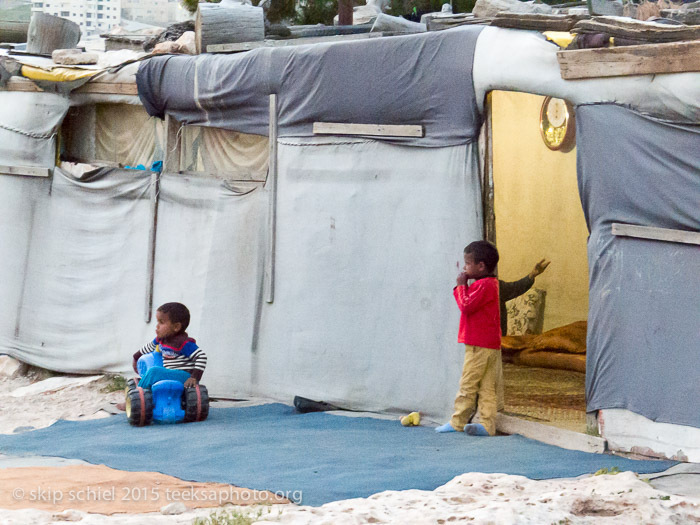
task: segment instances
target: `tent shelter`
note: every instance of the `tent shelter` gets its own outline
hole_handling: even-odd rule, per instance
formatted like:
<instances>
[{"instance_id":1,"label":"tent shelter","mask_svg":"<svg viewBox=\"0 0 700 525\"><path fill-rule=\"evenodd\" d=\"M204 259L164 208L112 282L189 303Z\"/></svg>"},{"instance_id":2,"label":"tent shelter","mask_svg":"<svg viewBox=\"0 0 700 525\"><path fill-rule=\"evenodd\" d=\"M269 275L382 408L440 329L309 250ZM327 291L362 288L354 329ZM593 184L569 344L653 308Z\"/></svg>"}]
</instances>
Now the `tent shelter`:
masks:
<instances>
[{"instance_id":1,"label":"tent shelter","mask_svg":"<svg viewBox=\"0 0 700 525\"><path fill-rule=\"evenodd\" d=\"M490 157L478 149L486 94L497 89L563 97L577 105L578 186L588 229L588 259L590 271L587 389L588 410L599 411L603 435L619 449L641 446L663 455L700 459L700 420L693 403L700 390L694 378L698 357L697 328L700 324L697 245L700 183L693 159L699 140L700 86L697 73L562 81L554 47L537 33L473 26L416 35L256 50L244 54L154 58L93 79L69 96L31 91L26 81L12 81L0 96L0 164L3 172L51 177L0 176L0 244L7 255L0 262L4 291L0 305L0 349L27 362L67 372L121 371L128 369L131 353L152 336L151 307L173 299L188 304L194 317L190 330L210 356L205 381L214 396L261 395L285 400L297 394L360 409L416 409L442 419L448 415L463 356L455 337L458 314L449 297L464 245L489 230ZM128 164L165 160L163 175L108 166L86 171L84 164L54 166L59 125L67 115L71 130L63 144L65 158ZM315 122L401 126L381 137L322 135L313 131ZM624 421L639 417L636 436L626 438ZM664 440L651 440L658 428L665 429ZM131 78L137 66L138 100Z\"/></svg>"}]
</instances>

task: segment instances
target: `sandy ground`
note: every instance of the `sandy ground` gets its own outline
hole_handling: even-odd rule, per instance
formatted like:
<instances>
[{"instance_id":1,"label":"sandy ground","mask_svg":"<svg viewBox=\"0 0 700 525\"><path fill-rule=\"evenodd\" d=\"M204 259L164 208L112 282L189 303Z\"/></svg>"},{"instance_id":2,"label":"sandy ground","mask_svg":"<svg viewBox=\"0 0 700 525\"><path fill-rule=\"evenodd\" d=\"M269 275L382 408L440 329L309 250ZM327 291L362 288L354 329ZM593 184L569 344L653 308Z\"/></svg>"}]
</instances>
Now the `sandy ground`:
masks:
<instances>
[{"instance_id":1,"label":"sandy ground","mask_svg":"<svg viewBox=\"0 0 700 525\"><path fill-rule=\"evenodd\" d=\"M388 491L363 499L344 500L317 507L286 505L243 507L229 506L219 509L188 509L180 503L159 513L100 515L60 507L54 512L33 509L17 510L0 510L0 523L22 525L76 522L83 524L191 524L197 518L208 518L214 511L251 517L235 523L320 524L337 525L367 523L426 524L446 524L457 522L480 524L613 524L645 523L652 524L675 524L700 523L700 498L676 495L658 490L630 471L614 475L601 475L570 479L535 481L519 476L500 474L465 473L433 491ZM110 407L124 397L121 392L104 392L111 379L104 377L46 377L45 373L34 370L26 373L8 372L0 361L0 393L6 401L0 405L0 433L10 433L48 426L58 419L77 419L109 417ZM6 456L0 467L41 464L51 460L44 458L21 458L14 463Z\"/></svg>"}]
</instances>

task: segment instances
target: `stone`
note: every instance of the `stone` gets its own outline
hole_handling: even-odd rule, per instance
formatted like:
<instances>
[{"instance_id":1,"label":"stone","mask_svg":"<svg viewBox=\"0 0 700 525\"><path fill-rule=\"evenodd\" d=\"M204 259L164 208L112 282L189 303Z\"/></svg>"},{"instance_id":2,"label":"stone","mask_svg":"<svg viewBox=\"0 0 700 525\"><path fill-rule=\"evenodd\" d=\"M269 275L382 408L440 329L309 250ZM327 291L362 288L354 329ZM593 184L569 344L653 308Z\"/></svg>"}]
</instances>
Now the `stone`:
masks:
<instances>
[{"instance_id":1,"label":"stone","mask_svg":"<svg viewBox=\"0 0 700 525\"><path fill-rule=\"evenodd\" d=\"M0 378L7 378L12 379L24 373L25 368L26 370L26 365L20 361L10 356L2 355L0 358Z\"/></svg>"},{"instance_id":2,"label":"stone","mask_svg":"<svg viewBox=\"0 0 700 525\"><path fill-rule=\"evenodd\" d=\"M161 508L160 512L164 515L178 515L183 513L188 510L184 503L180 502L173 502Z\"/></svg>"},{"instance_id":3,"label":"stone","mask_svg":"<svg viewBox=\"0 0 700 525\"><path fill-rule=\"evenodd\" d=\"M74 65L97 64L98 60L98 55L95 53L91 53L83 52L79 49L60 49L52 51L52 59L54 63L65 65Z\"/></svg>"},{"instance_id":4,"label":"stone","mask_svg":"<svg viewBox=\"0 0 700 525\"><path fill-rule=\"evenodd\" d=\"M83 515L78 511L70 509L53 515L52 518L55 521L66 521L75 522L83 520Z\"/></svg>"},{"instance_id":5,"label":"stone","mask_svg":"<svg viewBox=\"0 0 700 525\"><path fill-rule=\"evenodd\" d=\"M476 18L491 18L495 17L497 13L501 12L547 14L551 14L553 10L549 5L541 3L537 3L533 1L525 2L518 0L477 0L472 12Z\"/></svg>"}]
</instances>

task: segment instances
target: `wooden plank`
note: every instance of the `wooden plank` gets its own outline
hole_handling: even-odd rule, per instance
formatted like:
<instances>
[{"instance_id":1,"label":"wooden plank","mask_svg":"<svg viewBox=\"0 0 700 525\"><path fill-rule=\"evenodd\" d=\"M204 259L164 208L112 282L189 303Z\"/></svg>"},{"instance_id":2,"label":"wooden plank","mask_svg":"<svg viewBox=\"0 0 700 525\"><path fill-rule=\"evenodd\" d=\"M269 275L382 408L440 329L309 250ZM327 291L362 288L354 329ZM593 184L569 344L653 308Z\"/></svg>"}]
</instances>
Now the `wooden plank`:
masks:
<instances>
[{"instance_id":1,"label":"wooden plank","mask_svg":"<svg viewBox=\"0 0 700 525\"><path fill-rule=\"evenodd\" d=\"M566 80L606 77L687 72L700 72L700 41L637 45L609 48L574 50L562 50L557 52L560 68L561 77Z\"/></svg>"},{"instance_id":2,"label":"wooden plank","mask_svg":"<svg viewBox=\"0 0 700 525\"><path fill-rule=\"evenodd\" d=\"M16 175L21 176L44 177L49 177L51 173L51 168L24 166L12 166L0 165L0 175Z\"/></svg>"},{"instance_id":3,"label":"wooden plank","mask_svg":"<svg viewBox=\"0 0 700 525\"><path fill-rule=\"evenodd\" d=\"M242 52L263 47L282 47L304 45L328 42L340 42L382 37L387 35L380 32L378 33L366 33L343 35L339 35L316 37L294 38L283 40L268 40L249 42L207 45L207 53L229 53Z\"/></svg>"},{"instance_id":4,"label":"wooden plank","mask_svg":"<svg viewBox=\"0 0 700 525\"><path fill-rule=\"evenodd\" d=\"M88 94L105 94L128 95L138 95L138 91L136 83L97 82L89 82L74 90L73 93ZM0 90L8 91L31 92L42 92L42 89L29 79L17 77L12 77L4 88L0 88Z\"/></svg>"},{"instance_id":5,"label":"wooden plank","mask_svg":"<svg viewBox=\"0 0 700 525\"><path fill-rule=\"evenodd\" d=\"M612 234L614 235L669 242L689 244L700 245L700 232L687 231L681 230L642 226L618 223L612 223Z\"/></svg>"},{"instance_id":6,"label":"wooden plank","mask_svg":"<svg viewBox=\"0 0 700 525\"><path fill-rule=\"evenodd\" d=\"M605 33L617 38L640 40L649 43L676 42L696 40L700 38L700 26L673 25L647 22L635 20L631 18L603 16L599 16L591 19L585 19L578 22L571 31L578 34L585 33Z\"/></svg>"},{"instance_id":7,"label":"wooden plank","mask_svg":"<svg viewBox=\"0 0 700 525\"><path fill-rule=\"evenodd\" d=\"M268 244L266 274L267 275L266 284L266 301L271 304L274 300L275 274L275 261L276 255L275 251L276 239L277 190L277 178L278 166L277 151L278 127L277 98L276 94L271 94L269 101L269 169L268 182L270 193L268 219Z\"/></svg>"},{"instance_id":8,"label":"wooden plank","mask_svg":"<svg viewBox=\"0 0 700 525\"><path fill-rule=\"evenodd\" d=\"M87 82L87 83L73 91L73 93L90 94L106 94L129 95L138 95L138 91L136 83L98 82Z\"/></svg>"},{"instance_id":9,"label":"wooden plank","mask_svg":"<svg viewBox=\"0 0 700 525\"><path fill-rule=\"evenodd\" d=\"M424 137L425 134L423 125L396 125L362 124L337 123L325 122L315 122L313 125L313 133L321 135L352 135L373 136L396 137Z\"/></svg>"},{"instance_id":10,"label":"wooden plank","mask_svg":"<svg viewBox=\"0 0 700 525\"><path fill-rule=\"evenodd\" d=\"M531 421L529 421L501 413L499 413L497 419L496 425L498 431L507 434L516 434L548 444L571 450L576 450L594 453L601 453L605 452L607 443L603 438L575 432Z\"/></svg>"}]
</instances>

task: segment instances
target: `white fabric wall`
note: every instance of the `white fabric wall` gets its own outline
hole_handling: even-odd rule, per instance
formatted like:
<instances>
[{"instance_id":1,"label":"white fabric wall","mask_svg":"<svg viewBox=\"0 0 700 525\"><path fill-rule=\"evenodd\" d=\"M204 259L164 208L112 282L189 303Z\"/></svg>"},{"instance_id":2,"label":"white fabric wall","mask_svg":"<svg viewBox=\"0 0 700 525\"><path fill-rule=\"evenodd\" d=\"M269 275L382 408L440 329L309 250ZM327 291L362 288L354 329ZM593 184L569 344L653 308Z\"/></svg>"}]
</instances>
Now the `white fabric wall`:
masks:
<instances>
[{"instance_id":1,"label":"white fabric wall","mask_svg":"<svg viewBox=\"0 0 700 525\"><path fill-rule=\"evenodd\" d=\"M369 141L295 143L289 140L280 144L275 303L262 303L260 337L254 352L253 334L264 262L269 192L253 184L235 189L218 179L164 175L161 184L155 271L154 306L170 301L183 301L192 311L191 333L211 358L203 380L214 396L264 395L289 401L296 394L363 409L417 409L443 417L449 413L461 368L463 349L456 341L459 314L451 294L465 244L482 235L476 147L412 148ZM7 226L0 229L2 299L0 303L0 351L37 365L66 372L128 371L132 353L154 336L154 322L143 323L147 279L146 262L149 224L150 172L111 169L76 180L57 168L52 180L0 176L0 221Z\"/></svg>"},{"instance_id":2,"label":"white fabric wall","mask_svg":"<svg viewBox=\"0 0 700 525\"><path fill-rule=\"evenodd\" d=\"M0 106L0 165L11 166L33 166L52 168L56 159L56 148L57 130L69 107L68 99L59 95L47 93L12 92L2 92Z\"/></svg>"},{"instance_id":3,"label":"white fabric wall","mask_svg":"<svg viewBox=\"0 0 700 525\"><path fill-rule=\"evenodd\" d=\"M260 348L252 364L253 392L281 397L295 394L365 409L413 409L442 416L450 412L463 360L463 348L457 342L459 313L452 296L454 281L462 264L462 250L469 241L481 238L481 210L475 145L434 149L394 146L372 141L285 141L280 143L279 195L275 297L273 305L264 304Z\"/></svg>"}]
</instances>

